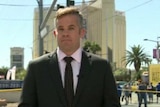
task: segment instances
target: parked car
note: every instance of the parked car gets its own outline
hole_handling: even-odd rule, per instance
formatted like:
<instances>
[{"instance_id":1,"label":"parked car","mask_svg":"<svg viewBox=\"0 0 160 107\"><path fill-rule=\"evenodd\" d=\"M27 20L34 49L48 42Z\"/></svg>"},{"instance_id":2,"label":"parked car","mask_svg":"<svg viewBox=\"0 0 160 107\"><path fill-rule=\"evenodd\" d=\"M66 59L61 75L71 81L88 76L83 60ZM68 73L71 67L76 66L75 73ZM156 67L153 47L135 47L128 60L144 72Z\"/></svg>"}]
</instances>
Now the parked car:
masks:
<instances>
[{"instance_id":1,"label":"parked car","mask_svg":"<svg viewBox=\"0 0 160 107\"><path fill-rule=\"evenodd\" d=\"M124 85L128 83L129 82L123 81L116 81L117 85L118 84L122 89Z\"/></svg>"}]
</instances>

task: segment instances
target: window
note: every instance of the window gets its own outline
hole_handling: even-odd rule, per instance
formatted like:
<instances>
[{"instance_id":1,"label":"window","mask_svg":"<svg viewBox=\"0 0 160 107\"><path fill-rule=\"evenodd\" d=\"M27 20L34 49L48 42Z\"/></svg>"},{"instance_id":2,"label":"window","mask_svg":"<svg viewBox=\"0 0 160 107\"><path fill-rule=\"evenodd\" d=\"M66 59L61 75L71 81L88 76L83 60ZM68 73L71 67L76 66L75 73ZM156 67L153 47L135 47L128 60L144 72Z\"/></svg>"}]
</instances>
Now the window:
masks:
<instances>
[{"instance_id":1,"label":"window","mask_svg":"<svg viewBox=\"0 0 160 107\"><path fill-rule=\"evenodd\" d=\"M22 55L13 55L13 61L22 61Z\"/></svg>"}]
</instances>

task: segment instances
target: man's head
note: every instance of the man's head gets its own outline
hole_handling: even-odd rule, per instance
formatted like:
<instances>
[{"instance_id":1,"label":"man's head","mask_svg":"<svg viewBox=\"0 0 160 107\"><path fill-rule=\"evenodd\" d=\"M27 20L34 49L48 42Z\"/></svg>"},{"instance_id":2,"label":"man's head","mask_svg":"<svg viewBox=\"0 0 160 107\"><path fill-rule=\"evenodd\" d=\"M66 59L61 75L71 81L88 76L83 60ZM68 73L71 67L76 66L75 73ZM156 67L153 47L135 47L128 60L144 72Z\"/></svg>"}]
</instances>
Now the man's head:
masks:
<instances>
[{"instance_id":1,"label":"man's head","mask_svg":"<svg viewBox=\"0 0 160 107\"><path fill-rule=\"evenodd\" d=\"M66 7L68 8L63 8L58 10L56 14L56 21L55 19L56 29L54 30L54 34L57 38L58 45L59 47L65 54L70 55L74 53L80 46L80 40L85 34L85 29L83 27L83 20L82 16L79 12L78 9L77 9L73 7Z\"/></svg>"},{"instance_id":2,"label":"man's head","mask_svg":"<svg viewBox=\"0 0 160 107\"><path fill-rule=\"evenodd\" d=\"M80 13L78 9L79 8L71 7L65 7L67 8L62 8L58 9L58 11L56 13L56 28L57 26L57 20L62 17L68 15L76 15L79 19L79 24L82 29L83 25L83 17Z\"/></svg>"}]
</instances>

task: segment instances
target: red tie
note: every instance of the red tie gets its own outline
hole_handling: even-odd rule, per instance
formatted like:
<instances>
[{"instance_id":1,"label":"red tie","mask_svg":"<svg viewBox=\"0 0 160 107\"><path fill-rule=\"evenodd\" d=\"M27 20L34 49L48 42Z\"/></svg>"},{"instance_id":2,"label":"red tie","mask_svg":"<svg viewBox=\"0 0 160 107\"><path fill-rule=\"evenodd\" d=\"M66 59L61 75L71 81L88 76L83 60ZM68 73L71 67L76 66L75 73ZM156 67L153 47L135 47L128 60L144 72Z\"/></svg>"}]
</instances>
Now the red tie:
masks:
<instances>
[{"instance_id":1,"label":"red tie","mask_svg":"<svg viewBox=\"0 0 160 107\"><path fill-rule=\"evenodd\" d=\"M66 63L65 74L65 86L64 84L66 98L67 100L68 107L72 107L73 100L74 96L73 83L73 74L72 70L71 61L74 59L71 57L65 57L64 59Z\"/></svg>"}]
</instances>

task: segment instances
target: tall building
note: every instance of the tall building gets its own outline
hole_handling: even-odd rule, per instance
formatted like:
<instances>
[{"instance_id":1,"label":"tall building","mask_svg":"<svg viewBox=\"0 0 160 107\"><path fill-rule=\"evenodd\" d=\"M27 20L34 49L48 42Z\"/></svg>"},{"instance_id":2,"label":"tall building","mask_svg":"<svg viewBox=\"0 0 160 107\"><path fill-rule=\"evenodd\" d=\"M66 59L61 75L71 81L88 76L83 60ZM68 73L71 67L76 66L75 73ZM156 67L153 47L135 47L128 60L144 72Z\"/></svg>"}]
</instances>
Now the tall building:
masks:
<instances>
[{"instance_id":1,"label":"tall building","mask_svg":"<svg viewBox=\"0 0 160 107\"><path fill-rule=\"evenodd\" d=\"M24 48L18 47L14 47L10 48L10 67L16 66L16 68L24 68Z\"/></svg>"},{"instance_id":2,"label":"tall building","mask_svg":"<svg viewBox=\"0 0 160 107\"><path fill-rule=\"evenodd\" d=\"M125 14L124 12L116 11L115 8L115 4L114 0L96 0L96 1L92 3L92 1L88 6L84 1L81 8L81 10L86 20L87 32L86 38L90 41L94 41L99 44L102 49L100 53L99 53L101 57L109 60L113 66L114 67L118 68L122 68L125 67L124 61L123 63L121 58L125 56L126 44L126 27Z\"/></svg>"},{"instance_id":3,"label":"tall building","mask_svg":"<svg viewBox=\"0 0 160 107\"><path fill-rule=\"evenodd\" d=\"M115 33L113 39L114 37L113 41L114 39L113 44L113 61L115 62L116 66L116 67L120 68L125 66L125 62L123 61L122 60L122 56L123 58L126 54L125 50L126 52L126 26L125 13L121 11L116 11L115 14L116 18L115 16L115 24L114 22L115 26L114 24Z\"/></svg>"},{"instance_id":4,"label":"tall building","mask_svg":"<svg viewBox=\"0 0 160 107\"><path fill-rule=\"evenodd\" d=\"M77 6L80 10L82 14L84 17L84 26L86 27L87 33L85 37L82 41L82 45L86 40L89 41L93 41L97 43L101 48L101 50L98 54L103 58L107 59L115 68L124 68L126 64L122 63L122 59L125 55L126 45L126 27L125 14L124 12L116 11L115 8L115 4L114 0L97 0L90 2L85 2L85 0L82 0L82 5ZM55 27L53 22L56 9L53 9L52 13L46 25L47 30L48 34L43 37L43 50L51 52L52 51L56 49L57 44L56 40L53 35L53 32L52 32ZM34 36L33 45L33 49L34 55L33 53L33 58L38 57L38 25L39 21L38 20L34 20L34 33L33 38ZM38 13L38 9L35 9L34 14L34 19L39 19ZM44 15L45 15L48 9L46 9L48 8L44 9Z\"/></svg>"}]
</instances>

